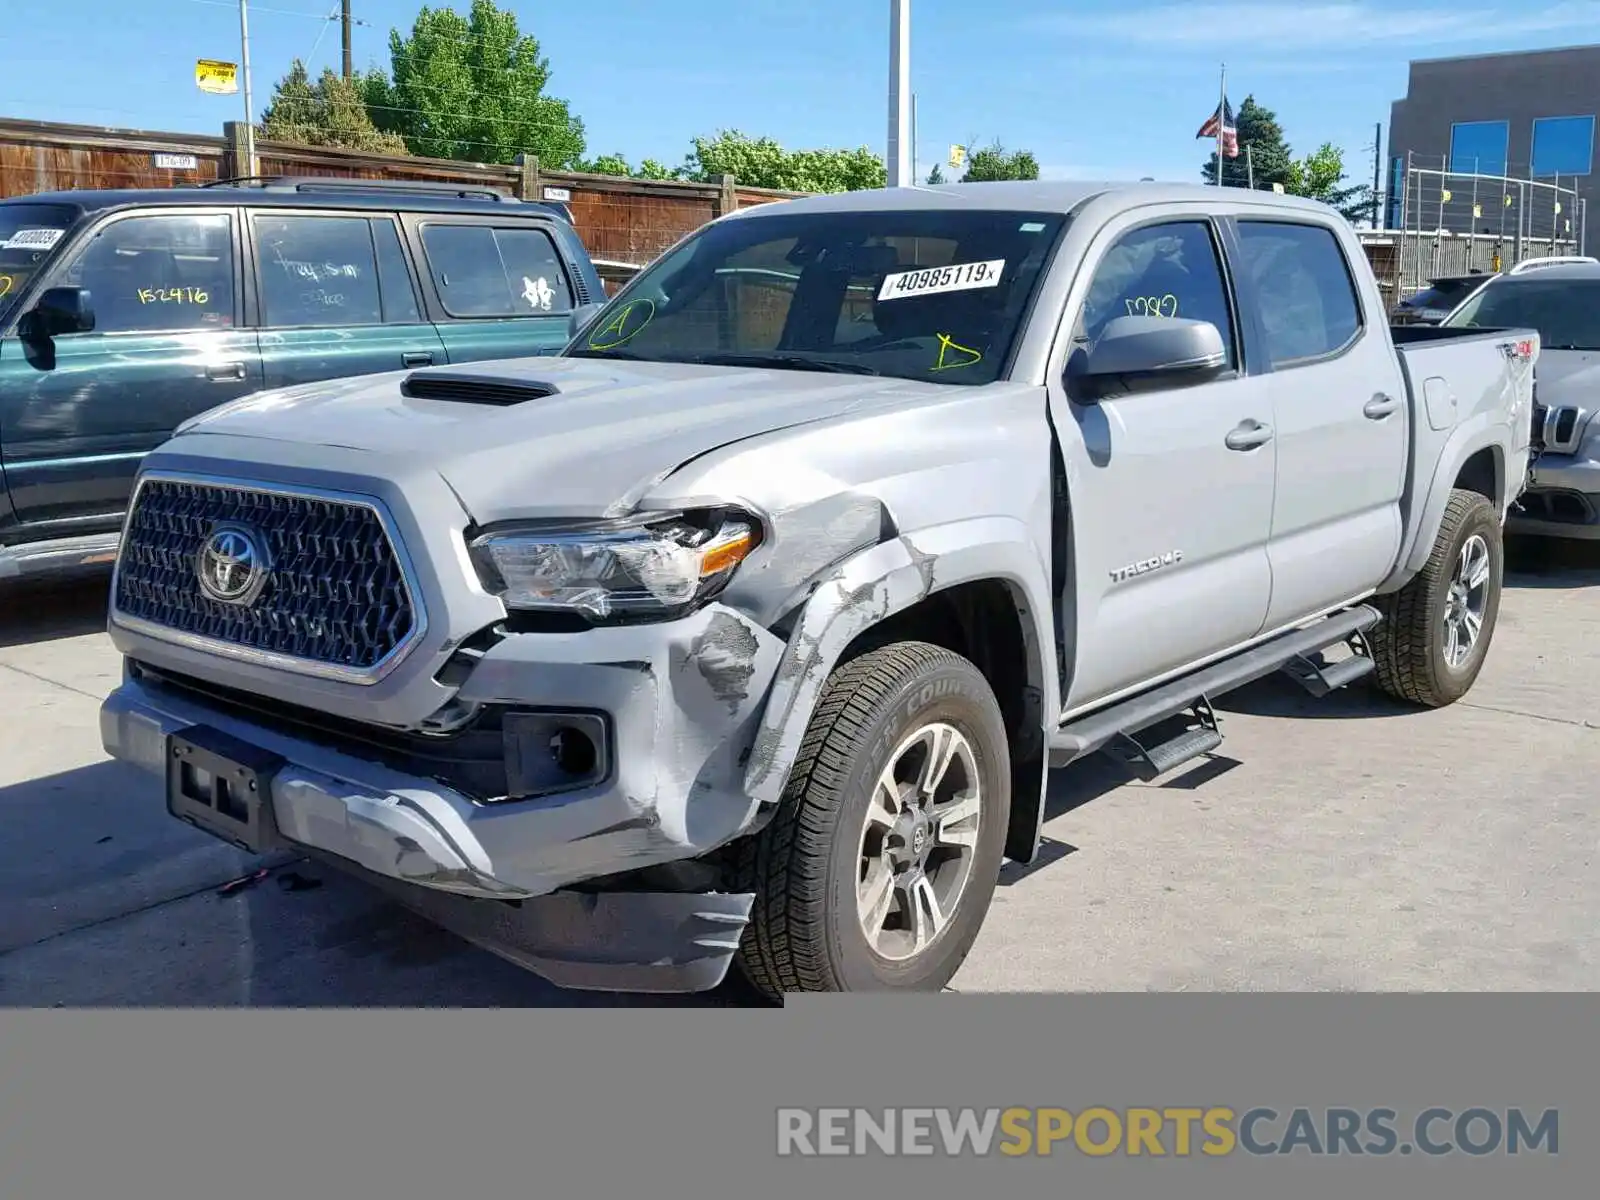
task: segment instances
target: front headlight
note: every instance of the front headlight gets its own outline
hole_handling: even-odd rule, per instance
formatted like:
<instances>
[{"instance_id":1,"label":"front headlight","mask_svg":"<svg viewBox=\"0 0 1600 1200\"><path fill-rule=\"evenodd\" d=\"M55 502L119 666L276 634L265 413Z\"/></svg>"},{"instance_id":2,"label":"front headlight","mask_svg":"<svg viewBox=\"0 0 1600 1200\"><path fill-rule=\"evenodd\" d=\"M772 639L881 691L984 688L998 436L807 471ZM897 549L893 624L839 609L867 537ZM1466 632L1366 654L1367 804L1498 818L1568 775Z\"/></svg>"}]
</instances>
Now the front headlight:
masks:
<instances>
[{"instance_id":1,"label":"front headlight","mask_svg":"<svg viewBox=\"0 0 1600 1200\"><path fill-rule=\"evenodd\" d=\"M691 610L722 589L737 567L759 543L759 525L744 514L684 514L625 524L601 524L583 528L519 528L487 533L471 541L470 550L485 587L499 595L508 608L523 611L576 614L595 622L634 619L665 619Z\"/></svg>"}]
</instances>

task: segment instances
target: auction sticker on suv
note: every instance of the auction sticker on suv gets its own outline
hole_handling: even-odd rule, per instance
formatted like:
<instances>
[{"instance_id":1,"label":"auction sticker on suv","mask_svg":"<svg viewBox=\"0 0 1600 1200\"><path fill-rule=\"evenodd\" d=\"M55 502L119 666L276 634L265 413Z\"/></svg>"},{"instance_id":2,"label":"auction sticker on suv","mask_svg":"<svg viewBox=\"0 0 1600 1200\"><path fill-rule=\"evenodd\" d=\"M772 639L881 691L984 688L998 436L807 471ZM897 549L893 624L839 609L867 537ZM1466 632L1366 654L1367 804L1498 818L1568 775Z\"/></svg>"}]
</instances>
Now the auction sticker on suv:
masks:
<instances>
[{"instance_id":1,"label":"auction sticker on suv","mask_svg":"<svg viewBox=\"0 0 1600 1200\"><path fill-rule=\"evenodd\" d=\"M1005 259L914 270L890 275L885 278L877 298L880 301L932 294L993 287L998 286L1005 266Z\"/></svg>"}]
</instances>

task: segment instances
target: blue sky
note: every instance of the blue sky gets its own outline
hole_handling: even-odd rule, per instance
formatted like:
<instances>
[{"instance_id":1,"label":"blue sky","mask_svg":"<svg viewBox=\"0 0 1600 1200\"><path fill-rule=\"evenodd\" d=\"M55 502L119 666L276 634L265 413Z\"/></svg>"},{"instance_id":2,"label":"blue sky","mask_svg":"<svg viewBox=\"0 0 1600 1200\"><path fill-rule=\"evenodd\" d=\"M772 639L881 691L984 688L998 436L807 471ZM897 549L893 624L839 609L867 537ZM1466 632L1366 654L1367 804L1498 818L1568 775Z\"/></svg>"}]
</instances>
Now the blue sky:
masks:
<instances>
[{"instance_id":1,"label":"blue sky","mask_svg":"<svg viewBox=\"0 0 1600 1200\"><path fill-rule=\"evenodd\" d=\"M1192 136L1217 103L1219 63L1227 61L1230 98L1237 104L1248 92L1277 112L1297 153L1329 140L1343 146L1353 176L1370 177L1373 127L1405 88L1407 59L1576 43L1595 37L1600 1L1513 6L1503 0L1199 3L1160 0L913 0L913 81L919 100L919 168L924 174L952 142L1001 140L1034 151L1049 176L1194 178L1207 149ZM539 38L554 70L551 92L568 99L589 128L590 150L681 162L692 136L730 126L793 146L884 146L889 5L882 0L605 0L601 3L509 1L525 29ZM45 0L0 41L0 114L17 118L214 133L241 112L240 98L204 95L192 83L195 58L238 59L239 31L235 0ZM318 68L338 62L337 0L251 0L252 65L259 110L275 80L296 55ZM386 64L388 30L411 25L419 0L354 0L356 64Z\"/></svg>"}]
</instances>

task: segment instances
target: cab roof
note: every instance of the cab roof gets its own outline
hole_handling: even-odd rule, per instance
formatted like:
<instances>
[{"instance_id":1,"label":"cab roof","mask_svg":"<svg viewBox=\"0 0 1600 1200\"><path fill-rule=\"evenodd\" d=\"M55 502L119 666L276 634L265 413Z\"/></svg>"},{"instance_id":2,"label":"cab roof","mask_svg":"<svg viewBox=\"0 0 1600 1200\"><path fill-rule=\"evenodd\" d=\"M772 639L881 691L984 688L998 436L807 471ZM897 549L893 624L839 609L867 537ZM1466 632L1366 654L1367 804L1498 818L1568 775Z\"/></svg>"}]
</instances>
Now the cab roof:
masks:
<instances>
[{"instance_id":1,"label":"cab roof","mask_svg":"<svg viewBox=\"0 0 1600 1200\"><path fill-rule=\"evenodd\" d=\"M763 216L811 212L856 212L888 209L913 210L966 209L1071 215L1089 201L1104 197L1125 198L1128 205L1224 200L1233 203L1327 216L1332 210L1319 202L1262 190L1220 189L1213 185L1148 181L1130 182L1050 181L1038 180L955 183L852 191L809 196L777 203L753 206L731 214L729 219L757 219Z\"/></svg>"}]
</instances>

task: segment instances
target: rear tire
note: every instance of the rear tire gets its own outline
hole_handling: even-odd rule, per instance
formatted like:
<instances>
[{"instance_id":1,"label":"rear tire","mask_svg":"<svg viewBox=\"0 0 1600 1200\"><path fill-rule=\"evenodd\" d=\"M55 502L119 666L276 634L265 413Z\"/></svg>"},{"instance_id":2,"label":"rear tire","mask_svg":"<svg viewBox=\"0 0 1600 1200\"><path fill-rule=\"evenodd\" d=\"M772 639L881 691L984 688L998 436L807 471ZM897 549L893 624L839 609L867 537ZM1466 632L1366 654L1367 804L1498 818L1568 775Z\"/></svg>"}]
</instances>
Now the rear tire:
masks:
<instances>
[{"instance_id":1,"label":"rear tire","mask_svg":"<svg viewBox=\"0 0 1600 1200\"><path fill-rule=\"evenodd\" d=\"M833 674L825 685L775 816L739 853L739 890L757 894L737 959L742 973L761 993L774 998L797 992L938 991L948 983L968 955L992 901L1002 859L1010 797L1009 751L1002 713L985 679L970 661L929 643L897 642L856 657ZM929 794L923 772L931 759L947 763Z\"/></svg>"},{"instance_id":2,"label":"rear tire","mask_svg":"<svg viewBox=\"0 0 1600 1200\"><path fill-rule=\"evenodd\" d=\"M1398 699L1432 708L1453 704L1470 690L1483 666L1497 620L1504 572L1503 528L1494 505L1480 494L1457 489L1452 492L1431 554L1423 570L1402 589L1376 601L1385 616L1370 637L1379 687Z\"/></svg>"}]
</instances>

